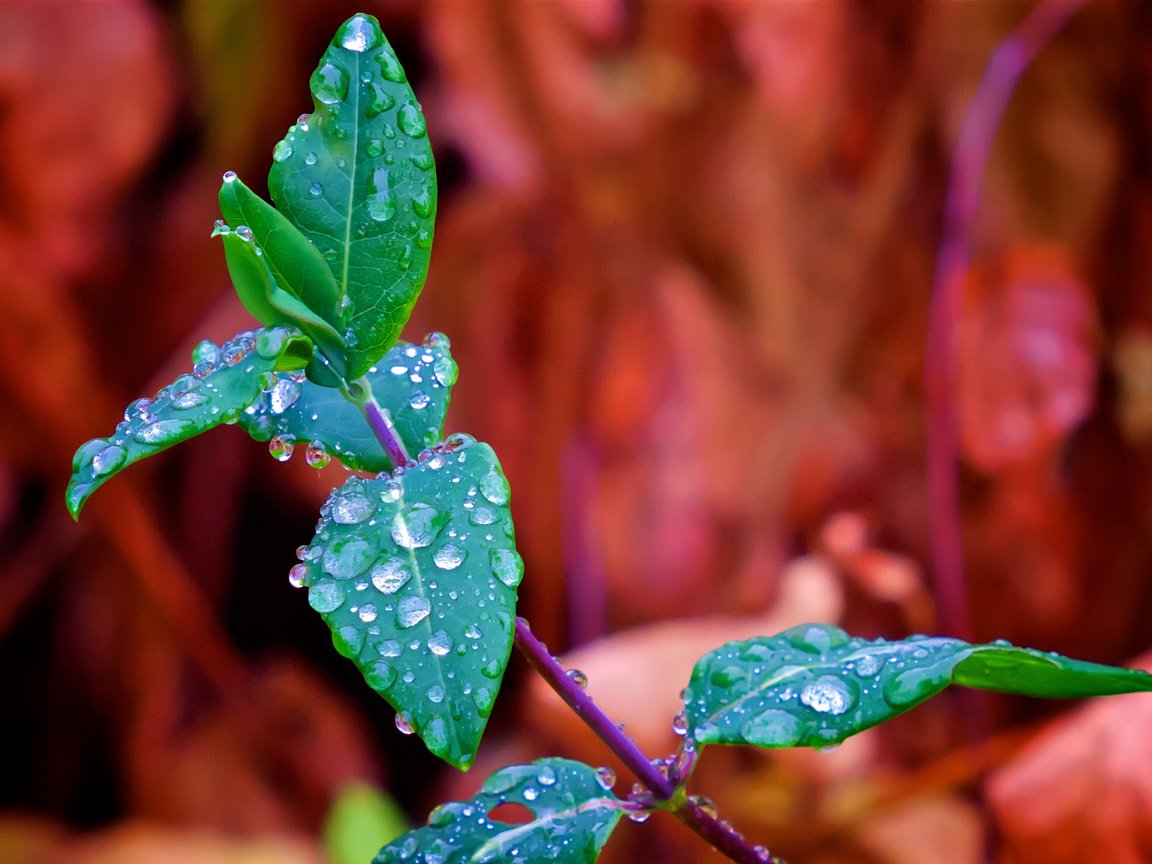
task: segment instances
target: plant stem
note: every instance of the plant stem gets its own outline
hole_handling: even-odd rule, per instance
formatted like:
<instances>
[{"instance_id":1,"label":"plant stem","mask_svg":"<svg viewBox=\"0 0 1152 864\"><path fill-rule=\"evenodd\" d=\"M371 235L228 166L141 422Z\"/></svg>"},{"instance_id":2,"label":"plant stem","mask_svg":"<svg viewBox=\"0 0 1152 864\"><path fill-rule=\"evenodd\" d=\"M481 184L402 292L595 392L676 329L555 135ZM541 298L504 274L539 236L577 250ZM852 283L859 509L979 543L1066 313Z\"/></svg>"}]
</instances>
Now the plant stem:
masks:
<instances>
[{"instance_id":1,"label":"plant stem","mask_svg":"<svg viewBox=\"0 0 1152 864\"><path fill-rule=\"evenodd\" d=\"M650 760L624 732L599 708L588 694L572 679L539 639L531 631L529 623L523 617L516 617L515 644L531 665L588 726L660 801L667 802L677 797L677 787L672 781L651 764ZM731 860L745 864L764 864L768 859L727 823L719 821L691 798L682 795L670 812Z\"/></svg>"},{"instance_id":2,"label":"plant stem","mask_svg":"<svg viewBox=\"0 0 1152 864\"><path fill-rule=\"evenodd\" d=\"M363 405L364 415L375 436L385 451L394 467L404 466L409 460L409 455L395 428L390 416L386 410L381 408L371 395Z\"/></svg>"}]
</instances>

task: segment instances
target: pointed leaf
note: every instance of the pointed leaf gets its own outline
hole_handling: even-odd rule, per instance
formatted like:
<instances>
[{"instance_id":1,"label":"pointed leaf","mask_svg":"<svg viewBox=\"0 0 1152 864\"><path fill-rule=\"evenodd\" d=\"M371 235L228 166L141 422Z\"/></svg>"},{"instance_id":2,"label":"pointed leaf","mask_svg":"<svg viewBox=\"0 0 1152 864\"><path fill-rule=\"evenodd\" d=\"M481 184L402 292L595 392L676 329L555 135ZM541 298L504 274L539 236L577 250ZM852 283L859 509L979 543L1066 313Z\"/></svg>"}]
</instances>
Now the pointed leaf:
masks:
<instances>
[{"instance_id":1,"label":"pointed leaf","mask_svg":"<svg viewBox=\"0 0 1152 864\"><path fill-rule=\"evenodd\" d=\"M350 380L363 374L397 339L424 283L432 240L437 192L433 156L426 132L424 117L394 53L372 15L355 15L340 28L310 81L316 110L299 121L276 147L268 185L276 207L312 241L330 265L339 289L349 304L344 320Z\"/></svg>"},{"instance_id":2,"label":"pointed leaf","mask_svg":"<svg viewBox=\"0 0 1152 864\"><path fill-rule=\"evenodd\" d=\"M263 252L265 261L279 286L334 328L341 328L340 291L331 270L316 247L283 215L244 184L234 172L226 172L219 194L219 204L226 223L238 229L245 225L250 231L254 242Z\"/></svg>"},{"instance_id":3,"label":"pointed leaf","mask_svg":"<svg viewBox=\"0 0 1152 864\"><path fill-rule=\"evenodd\" d=\"M206 340L195 350L193 374L184 374L150 400L141 398L130 405L112 437L88 441L77 450L66 494L67 505L74 518L95 489L133 463L223 423L234 423L274 379L276 371L299 369L311 358L312 344L302 335L284 327L242 333L220 347Z\"/></svg>"},{"instance_id":4,"label":"pointed leaf","mask_svg":"<svg viewBox=\"0 0 1152 864\"><path fill-rule=\"evenodd\" d=\"M360 410L337 391L306 381L295 381L283 378L240 418L239 424L256 440L265 441L277 437L273 450L282 457L292 454L282 445L312 441L350 469L376 472L393 469L390 462ZM414 454L441 440L452 387L457 377L457 365L451 356L449 339L441 333L429 334L421 345L399 342L365 375L379 404L388 410L408 452Z\"/></svg>"},{"instance_id":5,"label":"pointed leaf","mask_svg":"<svg viewBox=\"0 0 1152 864\"><path fill-rule=\"evenodd\" d=\"M590 864L595 861L624 812L624 803L600 785L596 770L582 763L560 758L546 758L527 765L509 766L489 776L478 794L468 801L443 804L430 814L427 826L402 835L379 852L372 864L434 860L443 864L493 864L516 861L526 862L547 861L562 864ZM532 816L529 821L516 824L500 821L498 807L511 804L524 806Z\"/></svg>"},{"instance_id":6,"label":"pointed leaf","mask_svg":"<svg viewBox=\"0 0 1152 864\"><path fill-rule=\"evenodd\" d=\"M237 294L248 311L266 326L288 325L297 327L320 348L336 376L343 377L346 366L343 339L333 327L305 304L280 287L262 250L254 241L252 231L243 226L234 231L225 223L218 223L212 235L221 237L225 249L226 261ZM339 377L332 383L323 386L339 386Z\"/></svg>"},{"instance_id":7,"label":"pointed leaf","mask_svg":"<svg viewBox=\"0 0 1152 864\"><path fill-rule=\"evenodd\" d=\"M473 758L497 694L512 644L517 589L524 567L515 549L507 483L491 447L457 434L424 455L414 467L372 480L350 479L324 504L317 533L291 577L295 583L309 586L309 601L331 627L336 648L355 662L371 686L393 705L405 724L421 735L431 752L465 770Z\"/></svg>"},{"instance_id":8,"label":"pointed leaf","mask_svg":"<svg viewBox=\"0 0 1152 864\"><path fill-rule=\"evenodd\" d=\"M684 696L689 733L701 744L749 744L766 747L828 746L913 708L952 684L1021 695L1072 698L1152 690L1152 674L1102 665L1000 643L974 645L956 639L917 637L895 642L852 638L839 627L809 623L776 635L729 643L700 658Z\"/></svg>"}]
</instances>

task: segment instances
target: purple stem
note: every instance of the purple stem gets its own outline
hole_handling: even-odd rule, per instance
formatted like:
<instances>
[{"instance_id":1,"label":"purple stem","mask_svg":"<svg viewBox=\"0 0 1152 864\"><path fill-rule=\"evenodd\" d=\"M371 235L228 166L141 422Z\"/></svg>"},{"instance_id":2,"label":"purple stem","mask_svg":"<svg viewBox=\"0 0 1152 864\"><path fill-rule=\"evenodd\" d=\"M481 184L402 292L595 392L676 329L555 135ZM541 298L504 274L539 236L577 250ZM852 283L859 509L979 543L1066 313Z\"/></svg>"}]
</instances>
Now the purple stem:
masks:
<instances>
[{"instance_id":1,"label":"purple stem","mask_svg":"<svg viewBox=\"0 0 1152 864\"><path fill-rule=\"evenodd\" d=\"M370 398L365 404L363 408L364 415L375 436L383 448L394 467L404 466L409 460L409 456L404 445L397 432L388 412L381 409L374 399Z\"/></svg>"},{"instance_id":2,"label":"purple stem","mask_svg":"<svg viewBox=\"0 0 1152 864\"><path fill-rule=\"evenodd\" d=\"M1084 4L1085 0L1041 0L1018 27L995 49L967 112L954 151L945 208L944 224L934 275L929 314L925 373L929 433L927 437L931 554L940 627L951 636L972 640L971 615L964 578L962 534L958 500L957 461L959 442L956 400L956 332L964 282L971 255L971 228L978 212L981 184L997 128L1020 77L1062 25Z\"/></svg>"},{"instance_id":3,"label":"purple stem","mask_svg":"<svg viewBox=\"0 0 1152 864\"><path fill-rule=\"evenodd\" d=\"M585 723L660 801L668 801L676 795L676 785L653 765L632 739L628 736L599 708L588 694L572 679L539 639L531 631L529 623L523 617L517 617L515 632L516 645L532 666ZM767 855L753 846L729 825L716 819L690 798L682 796L682 800L670 812L731 860L745 864L764 864L768 859Z\"/></svg>"}]
</instances>

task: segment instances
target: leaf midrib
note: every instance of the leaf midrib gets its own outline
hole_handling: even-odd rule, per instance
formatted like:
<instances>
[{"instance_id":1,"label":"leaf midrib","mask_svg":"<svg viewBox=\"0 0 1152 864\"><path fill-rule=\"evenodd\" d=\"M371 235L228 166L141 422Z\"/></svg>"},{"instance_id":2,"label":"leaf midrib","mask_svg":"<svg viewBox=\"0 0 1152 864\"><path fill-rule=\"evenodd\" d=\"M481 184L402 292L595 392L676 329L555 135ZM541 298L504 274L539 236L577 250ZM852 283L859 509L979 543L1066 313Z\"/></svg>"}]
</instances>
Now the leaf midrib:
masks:
<instances>
[{"instance_id":1,"label":"leaf midrib","mask_svg":"<svg viewBox=\"0 0 1152 864\"><path fill-rule=\"evenodd\" d=\"M341 303L348 294L348 284L351 253L353 210L357 176L359 167L358 157L360 130L360 100L361 96L360 65L363 55L355 52L348 52L354 54L354 68L355 74L350 77L354 98L348 100L352 103L353 125L351 164L345 222L344 252L340 285L341 293ZM342 325L346 325L347 321L341 321Z\"/></svg>"}]
</instances>

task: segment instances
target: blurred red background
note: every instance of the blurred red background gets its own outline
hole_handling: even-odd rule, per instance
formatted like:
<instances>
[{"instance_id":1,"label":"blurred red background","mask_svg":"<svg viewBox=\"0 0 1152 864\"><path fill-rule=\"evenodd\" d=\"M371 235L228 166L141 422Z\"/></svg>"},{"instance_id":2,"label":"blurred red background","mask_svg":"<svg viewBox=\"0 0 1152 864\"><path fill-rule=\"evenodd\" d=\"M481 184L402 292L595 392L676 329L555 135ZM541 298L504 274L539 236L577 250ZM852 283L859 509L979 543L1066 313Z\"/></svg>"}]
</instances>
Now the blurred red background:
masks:
<instances>
[{"instance_id":1,"label":"blurred red background","mask_svg":"<svg viewBox=\"0 0 1152 864\"><path fill-rule=\"evenodd\" d=\"M923 372L929 299L955 137L991 52L1033 7L1028 2L849 2L400 0L359 4L379 17L426 110L442 188L432 271L406 336L446 331L462 370L447 425L492 443L508 472L526 574L520 601L536 632L589 673L592 691L655 756L675 748L669 722L694 657L724 640L817 619L869 636L939 630L931 580ZM94 497L78 526L68 520L62 497L75 447L112 429L124 405L186 371L192 344L250 327L210 234L221 172L233 169L261 191L273 144L310 104L306 78L352 3L2 0L0 27L0 678L7 693L0 742L0 861L322 862L319 832L334 794L358 778L385 788L417 822L444 796L467 796L499 764L555 753L611 763L514 658L476 770L457 777L392 728L392 713L331 648L324 625L285 578L327 492L345 472L275 462L237 429L221 429L132 469ZM1023 77L1001 123L986 175L957 322L960 489L966 587L975 634L1122 664L1151 646L1152 413L1152 5L1092 0L1051 42ZM1152 754L1149 698L1124 697L1087 708L995 698L973 715L945 697L832 753L707 752L697 782L736 825L795 862L1152 862ZM604 861L718 861L678 824L659 818L620 830Z\"/></svg>"}]
</instances>

